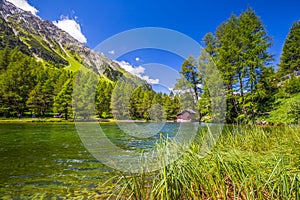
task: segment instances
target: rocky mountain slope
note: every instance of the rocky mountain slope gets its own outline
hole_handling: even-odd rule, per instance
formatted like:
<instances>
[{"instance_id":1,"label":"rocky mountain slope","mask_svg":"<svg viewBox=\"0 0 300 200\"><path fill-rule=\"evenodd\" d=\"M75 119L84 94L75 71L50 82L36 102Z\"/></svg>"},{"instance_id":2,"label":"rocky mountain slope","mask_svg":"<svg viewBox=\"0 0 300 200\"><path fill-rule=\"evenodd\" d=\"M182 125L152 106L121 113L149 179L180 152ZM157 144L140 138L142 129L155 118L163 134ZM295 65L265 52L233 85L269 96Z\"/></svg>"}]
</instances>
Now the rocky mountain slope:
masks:
<instances>
[{"instance_id":1,"label":"rocky mountain slope","mask_svg":"<svg viewBox=\"0 0 300 200\"><path fill-rule=\"evenodd\" d=\"M45 66L50 65L60 68L67 68L73 71L77 71L82 66L89 68L114 82L118 77L126 72L116 63L99 53L92 50L72 37L66 32L55 26L51 21L43 20L27 11L22 10L7 1L1 0L0 3L0 48L4 48L6 46L13 48L17 47L20 48L22 52L33 56L38 60L43 62Z\"/></svg>"}]
</instances>

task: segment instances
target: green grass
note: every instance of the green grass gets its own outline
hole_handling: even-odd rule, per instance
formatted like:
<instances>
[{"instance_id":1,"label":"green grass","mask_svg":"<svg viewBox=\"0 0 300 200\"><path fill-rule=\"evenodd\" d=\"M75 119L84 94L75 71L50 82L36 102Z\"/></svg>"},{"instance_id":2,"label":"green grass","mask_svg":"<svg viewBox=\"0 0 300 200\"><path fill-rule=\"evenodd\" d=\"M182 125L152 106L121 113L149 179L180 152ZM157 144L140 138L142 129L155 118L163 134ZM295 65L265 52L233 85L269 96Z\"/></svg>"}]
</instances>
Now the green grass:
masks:
<instances>
[{"instance_id":1,"label":"green grass","mask_svg":"<svg viewBox=\"0 0 300 200\"><path fill-rule=\"evenodd\" d=\"M29 47L32 48L32 45L30 45L31 40L33 40L37 41L40 46L46 50L49 54L54 53L61 57L61 59L65 59L69 64L69 65L65 67L67 69L73 72L75 72L79 70L82 66L81 62L82 62L81 58L79 56L75 55L72 55L72 53L68 51L61 46L60 46L56 43L53 41L52 40L52 45L55 45L51 48L49 47L50 45L49 41L45 40L42 38L38 36L32 35L28 33L25 31L23 31L23 35L25 36L20 36L20 37L25 44ZM77 56L78 60L75 59L74 56ZM48 61L46 61L42 59L42 61L46 62Z\"/></svg>"},{"instance_id":2,"label":"green grass","mask_svg":"<svg viewBox=\"0 0 300 200\"><path fill-rule=\"evenodd\" d=\"M81 61L78 61L74 58L72 56L69 52L65 50L67 55L66 57L65 57L67 61L68 61L70 65L65 68L68 69L72 71L73 72L75 72L83 68L83 65L79 62Z\"/></svg>"},{"instance_id":3,"label":"green grass","mask_svg":"<svg viewBox=\"0 0 300 200\"><path fill-rule=\"evenodd\" d=\"M200 131L199 136L182 157L175 162L167 166L162 165L168 154L161 158L161 169L152 173L144 173L137 175L122 175L115 187L115 194L112 198L127 199L207 199L300 199L300 131L299 127L271 127L247 126L241 127L231 126L224 129L213 149L204 157L201 146L208 129L203 127ZM165 146L160 145L162 149Z\"/></svg>"},{"instance_id":4,"label":"green grass","mask_svg":"<svg viewBox=\"0 0 300 200\"><path fill-rule=\"evenodd\" d=\"M278 124L296 124L300 125L300 93L295 95L289 97L289 98L278 99L278 107L274 107L276 108L270 112L270 116L266 119L269 123Z\"/></svg>"},{"instance_id":5,"label":"green grass","mask_svg":"<svg viewBox=\"0 0 300 200\"><path fill-rule=\"evenodd\" d=\"M64 118L42 118L44 117L39 118L23 117L19 118L21 119L15 118L0 118L0 123L22 123L39 122L53 122L70 123L74 123L72 119L65 120Z\"/></svg>"}]
</instances>

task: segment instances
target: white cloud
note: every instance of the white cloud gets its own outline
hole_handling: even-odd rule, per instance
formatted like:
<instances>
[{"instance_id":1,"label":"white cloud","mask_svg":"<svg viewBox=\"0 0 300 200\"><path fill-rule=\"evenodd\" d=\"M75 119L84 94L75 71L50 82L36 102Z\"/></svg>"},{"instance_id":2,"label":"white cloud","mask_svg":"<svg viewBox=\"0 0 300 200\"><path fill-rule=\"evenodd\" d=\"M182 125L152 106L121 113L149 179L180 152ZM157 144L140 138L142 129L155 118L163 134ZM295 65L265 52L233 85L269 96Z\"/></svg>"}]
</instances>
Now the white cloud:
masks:
<instances>
[{"instance_id":1,"label":"white cloud","mask_svg":"<svg viewBox=\"0 0 300 200\"><path fill-rule=\"evenodd\" d=\"M36 16L36 15L38 12L38 10L34 7L29 4L26 0L7 0L7 1L12 3L13 4L17 7L21 9L26 11L30 11L32 14Z\"/></svg>"},{"instance_id":2,"label":"white cloud","mask_svg":"<svg viewBox=\"0 0 300 200\"><path fill-rule=\"evenodd\" d=\"M135 67L134 67L129 63L125 61L120 61L122 62L114 61L117 62L120 66L120 67L127 71L128 72L146 81L150 84L157 84L159 83L159 79L151 79L149 76L145 75L144 76L145 70L146 69L141 66Z\"/></svg>"},{"instance_id":3,"label":"white cloud","mask_svg":"<svg viewBox=\"0 0 300 200\"><path fill-rule=\"evenodd\" d=\"M134 68L132 65L125 61L121 61L121 62L116 61L120 66L121 67L132 74L137 76L141 76L144 72L145 69L142 67L141 66Z\"/></svg>"},{"instance_id":4,"label":"white cloud","mask_svg":"<svg viewBox=\"0 0 300 200\"><path fill-rule=\"evenodd\" d=\"M137 57L135 59L137 62L141 60L139 59L141 58Z\"/></svg>"},{"instance_id":5,"label":"white cloud","mask_svg":"<svg viewBox=\"0 0 300 200\"><path fill-rule=\"evenodd\" d=\"M142 76L141 78L146 81L150 84L159 84L159 79L152 79L148 76Z\"/></svg>"},{"instance_id":6,"label":"white cloud","mask_svg":"<svg viewBox=\"0 0 300 200\"><path fill-rule=\"evenodd\" d=\"M114 55L115 54L115 50L112 50L108 52L109 54Z\"/></svg>"},{"instance_id":7,"label":"white cloud","mask_svg":"<svg viewBox=\"0 0 300 200\"><path fill-rule=\"evenodd\" d=\"M79 24L74 20L70 19L67 17L61 17L61 19L57 21L54 21L53 24L57 26L59 28L67 32L68 33L77 40L82 43L86 43L87 41L86 37L85 37L81 31L81 28Z\"/></svg>"},{"instance_id":8,"label":"white cloud","mask_svg":"<svg viewBox=\"0 0 300 200\"><path fill-rule=\"evenodd\" d=\"M133 74L142 76L140 75L144 74L145 70L146 69L140 66L137 67L133 67L131 71L129 71Z\"/></svg>"}]
</instances>

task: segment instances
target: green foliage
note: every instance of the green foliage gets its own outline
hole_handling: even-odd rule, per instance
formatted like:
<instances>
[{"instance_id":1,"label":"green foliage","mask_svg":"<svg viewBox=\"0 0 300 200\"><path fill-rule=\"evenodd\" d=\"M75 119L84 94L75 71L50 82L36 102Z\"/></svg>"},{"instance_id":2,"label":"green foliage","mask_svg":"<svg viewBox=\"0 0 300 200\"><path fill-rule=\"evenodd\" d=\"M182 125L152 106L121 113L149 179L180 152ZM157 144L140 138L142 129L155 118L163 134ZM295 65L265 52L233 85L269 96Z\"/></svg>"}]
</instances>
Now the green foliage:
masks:
<instances>
[{"instance_id":1,"label":"green foliage","mask_svg":"<svg viewBox=\"0 0 300 200\"><path fill-rule=\"evenodd\" d=\"M188 86L192 89L195 100L197 100L199 97L199 93L200 93L198 85L202 83L202 79L201 75L198 71L198 64L194 57L190 56L183 62L180 73L185 80L188 84ZM179 86L178 83L176 87L181 87L179 83Z\"/></svg>"},{"instance_id":2,"label":"green foliage","mask_svg":"<svg viewBox=\"0 0 300 200\"><path fill-rule=\"evenodd\" d=\"M239 16L233 15L225 22L224 22L217 28L215 36L209 32L203 39L207 53L211 56L213 61L216 65L221 73L227 95L227 111L226 116L227 122L247 121L254 120L257 116L257 107L259 107L259 101L256 101L260 98L263 85L261 80L266 78L266 74L263 72L273 58L267 50L271 45L270 38L267 34L265 29L260 19L251 8L249 8Z\"/></svg>"},{"instance_id":3,"label":"green foliage","mask_svg":"<svg viewBox=\"0 0 300 200\"><path fill-rule=\"evenodd\" d=\"M25 110L26 106L26 102L28 98L28 95L34 87L36 83L37 71L42 69L40 65L33 59L23 54L17 49L11 51L9 58L9 63L6 68L6 70L1 71L0 76L0 84L1 92L0 90L1 103L0 107L2 108L0 112L6 116L19 112L21 113Z\"/></svg>"},{"instance_id":4,"label":"green foliage","mask_svg":"<svg viewBox=\"0 0 300 200\"><path fill-rule=\"evenodd\" d=\"M107 78L115 82L115 81L119 80L122 76L123 74L120 72L116 70L114 70L106 63L105 63L99 68L101 68L105 69L103 73Z\"/></svg>"},{"instance_id":5,"label":"green foliage","mask_svg":"<svg viewBox=\"0 0 300 200\"><path fill-rule=\"evenodd\" d=\"M155 96L150 85L143 81L139 78L129 74L118 67L115 63L109 64L105 62L99 67L92 60L88 64L84 62L85 57L82 54L82 49L64 42L61 44L52 37L53 31L44 30L44 24L40 24L40 29L36 31L32 30L32 26L27 27L22 25L23 21L22 18L18 18L19 14L17 14L12 17L5 19L0 16L0 84L1 88L0 93L0 115L5 116L11 116L17 113L24 113L35 112L42 116L55 112L62 114L67 118L72 115L71 111L72 103L76 104L75 110L75 114L80 118L88 119L96 114L101 118L110 118L114 116L120 116L124 118L150 119L150 110L153 104L152 100ZM91 76L79 72L76 77L81 80L83 84L77 82L75 86L82 86L82 93L75 91L75 96L80 102L72 102L71 93L73 88L71 71L77 72L82 66L89 68L93 67L94 72L99 73L97 69L101 70L101 77L98 85ZM167 101L168 113L168 119L175 119L176 111L172 107L172 101ZM144 85L139 99L133 93L137 85ZM98 86L92 94L96 94L95 99L86 93ZM129 80L119 84L116 84L123 76ZM163 106L164 103L161 97L159 105ZM95 110L91 109L93 102L95 105ZM88 109L91 113L86 113ZM83 116L84 112L87 116Z\"/></svg>"},{"instance_id":6,"label":"green foliage","mask_svg":"<svg viewBox=\"0 0 300 200\"><path fill-rule=\"evenodd\" d=\"M293 23L292 28L291 26L290 31L284 44L280 60L281 61L279 67L280 65L278 72L278 77L283 76L293 72L294 70L299 71L300 69L300 21Z\"/></svg>"},{"instance_id":7,"label":"green foliage","mask_svg":"<svg viewBox=\"0 0 300 200\"><path fill-rule=\"evenodd\" d=\"M222 76L209 53L204 49L201 53L198 64L199 62L198 71L202 74L203 80L202 93L200 98L198 101L198 107L200 114L200 119L203 121L215 123L221 123L225 120L226 106L225 93L222 78Z\"/></svg>"},{"instance_id":8,"label":"green foliage","mask_svg":"<svg viewBox=\"0 0 300 200\"><path fill-rule=\"evenodd\" d=\"M150 118L153 121L157 122L161 122L166 120L166 116L165 112L163 108L160 104L156 104L152 105L149 112Z\"/></svg>"},{"instance_id":9,"label":"green foliage","mask_svg":"<svg viewBox=\"0 0 300 200\"><path fill-rule=\"evenodd\" d=\"M60 70L50 69L45 68L45 69L38 72L37 79L37 83L36 85L29 94L29 97L26 103L28 109L32 112L40 113L43 115L47 112L51 112L55 95L59 92L55 90L60 90L62 86L58 84L58 79L63 77L65 73L60 73Z\"/></svg>"},{"instance_id":10,"label":"green foliage","mask_svg":"<svg viewBox=\"0 0 300 200\"><path fill-rule=\"evenodd\" d=\"M22 53L29 55L29 51L30 52L27 46L16 36L15 35L13 31L1 17L0 18L0 49L9 48L7 49L11 50L17 47L18 47Z\"/></svg>"},{"instance_id":11,"label":"green foliage","mask_svg":"<svg viewBox=\"0 0 300 200\"><path fill-rule=\"evenodd\" d=\"M199 129L199 135L183 156L174 162L166 166L165 161L174 155L164 153L160 158L157 163L161 168L153 173L143 173L139 175L123 175L116 185L116 192L120 198L145 199L298 199L300 195L298 167L300 162L299 156L299 135L297 127L279 127L275 128L269 127L246 126L244 127L226 127L220 136L216 145L208 154L203 152L203 142L206 136L210 131L209 127L203 127ZM159 144L158 152L165 152L167 147L172 146L178 151L182 150L182 146L169 141L164 144Z\"/></svg>"},{"instance_id":12,"label":"green foliage","mask_svg":"<svg viewBox=\"0 0 300 200\"><path fill-rule=\"evenodd\" d=\"M212 33L208 33L203 37L202 42L203 40L203 46L207 47L205 49L205 51L210 55L208 56L214 57L216 52L215 53L216 43L216 39L213 35Z\"/></svg>"},{"instance_id":13,"label":"green foliage","mask_svg":"<svg viewBox=\"0 0 300 200\"><path fill-rule=\"evenodd\" d=\"M115 87L112 94L112 100L111 104L112 108L112 112L113 116L117 119L130 119L129 107L129 103L132 91L134 91L135 87L135 83L128 79L122 78L121 78Z\"/></svg>"},{"instance_id":14,"label":"green foliage","mask_svg":"<svg viewBox=\"0 0 300 200\"><path fill-rule=\"evenodd\" d=\"M95 97L98 79L98 77L94 72L81 70L76 73L75 80L75 82L73 88L72 98L73 102L73 111L76 118L81 118L85 120L90 120L90 118L94 116L96 112L95 107Z\"/></svg>"},{"instance_id":15,"label":"green foliage","mask_svg":"<svg viewBox=\"0 0 300 200\"><path fill-rule=\"evenodd\" d=\"M60 68L67 66L69 64L67 60L65 60L62 56L57 53L55 49L57 49L61 50L60 46L54 42L52 43L57 45L50 47L49 45L46 41L38 37L26 32L25 30L19 31L18 35L15 35L14 31L9 26L0 16L0 36L1 40L0 45L0 49L8 48L11 50L17 47L23 53L27 55L32 55L33 53L46 61L51 63L51 65ZM63 54L65 53L63 52L59 51ZM22 38L22 41L19 39Z\"/></svg>"},{"instance_id":16,"label":"green foliage","mask_svg":"<svg viewBox=\"0 0 300 200\"><path fill-rule=\"evenodd\" d=\"M285 82L283 88L284 86L285 92L287 92L289 94L293 94L300 93L300 80L299 76L298 78L294 76L291 76L291 79L290 79Z\"/></svg>"},{"instance_id":17,"label":"green foliage","mask_svg":"<svg viewBox=\"0 0 300 200\"><path fill-rule=\"evenodd\" d=\"M278 91L276 84L272 81L275 76L275 72L274 72L273 68L267 67L263 67L261 72L260 77L256 86L256 90L252 92L254 94L248 95L247 93L246 98L248 103L249 102L253 101L252 107L254 112L256 116L260 116L265 114L269 111L273 109L273 104L276 100L275 95Z\"/></svg>"},{"instance_id":18,"label":"green foliage","mask_svg":"<svg viewBox=\"0 0 300 200\"><path fill-rule=\"evenodd\" d=\"M1 65L0 72L0 84L1 88L0 95L0 114L7 117L18 113L33 112L43 116L53 111L57 114L64 115L65 118L74 117L87 120L93 117L97 114L100 118L110 118L114 117L118 119L145 119L150 120L152 115L157 119L165 114L160 113L161 109L154 107L156 104L166 108L167 114L163 119L175 120L179 109L178 97L170 97L161 93L155 94L151 87L143 81L136 77L121 78L121 74L109 77L121 81L116 84L105 78L101 78L93 72L85 70L77 72L75 78L71 72L64 69L57 69L50 65L46 67L41 63L29 56L25 55L18 49L11 50L5 47L0 53L0 61ZM75 116L73 116L72 110L73 108ZM135 88L141 84L143 86ZM75 103L71 100L75 98ZM159 112L152 113L154 110ZM76 89L73 93L74 86ZM76 81L75 85L72 83Z\"/></svg>"},{"instance_id":19,"label":"green foliage","mask_svg":"<svg viewBox=\"0 0 300 200\"><path fill-rule=\"evenodd\" d=\"M73 83L74 82L73 78L71 78L66 81L61 90L54 99L54 105L53 103L54 111L64 115L65 120L68 120L69 116L72 116L72 101Z\"/></svg>"},{"instance_id":20,"label":"green foliage","mask_svg":"<svg viewBox=\"0 0 300 200\"><path fill-rule=\"evenodd\" d=\"M43 40L41 41L37 40L35 37L28 35L27 36L26 40L30 47L30 50L44 60L49 62L54 66L58 68L62 68L68 65L69 64L67 60L66 60L58 54L54 50L49 47L47 43L45 44L43 44Z\"/></svg>"},{"instance_id":21,"label":"green foliage","mask_svg":"<svg viewBox=\"0 0 300 200\"><path fill-rule=\"evenodd\" d=\"M210 99L209 90L206 84L205 84L203 89L204 91L202 95L201 96L200 100L198 102L198 108L200 113L202 117L202 121L209 122L211 118L211 103Z\"/></svg>"},{"instance_id":22,"label":"green foliage","mask_svg":"<svg viewBox=\"0 0 300 200\"><path fill-rule=\"evenodd\" d=\"M8 47L6 47L1 51L0 52L0 72L3 71L5 71L6 70L8 66L10 61L9 62L10 56L10 51Z\"/></svg>"},{"instance_id":23,"label":"green foliage","mask_svg":"<svg viewBox=\"0 0 300 200\"><path fill-rule=\"evenodd\" d=\"M0 83L1 87L0 96L0 115L7 116L16 115L16 113L35 112L43 116L47 113L52 112L53 108L54 98L61 90L70 75L68 71L64 70L60 70L53 68L45 68L42 63L38 62L33 58L22 53L19 48L11 50L9 48L0 49L0 61L1 65L0 76L1 78Z\"/></svg>"},{"instance_id":24,"label":"green foliage","mask_svg":"<svg viewBox=\"0 0 300 200\"><path fill-rule=\"evenodd\" d=\"M96 91L96 109L97 113L100 118L110 118L112 117L111 104L111 97L113 92L114 86L113 84L104 79L100 78L98 82L97 88Z\"/></svg>"},{"instance_id":25,"label":"green foliage","mask_svg":"<svg viewBox=\"0 0 300 200\"><path fill-rule=\"evenodd\" d=\"M270 113L270 117L266 120L270 123L279 125L286 124L296 124L300 125L300 96L299 94L295 96L294 97L285 99L281 99L277 100L277 102L278 106L273 109Z\"/></svg>"},{"instance_id":26,"label":"green foliage","mask_svg":"<svg viewBox=\"0 0 300 200\"><path fill-rule=\"evenodd\" d=\"M29 94L29 97L26 103L28 109L36 113L43 113L43 114L47 111L49 104L47 96L49 94L47 90L47 89L41 86L41 83L37 83L37 84Z\"/></svg>"},{"instance_id":27,"label":"green foliage","mask_svg":"<svg viewBox=\"0 0 300 200\"><path fill-rule=\"evenodd\" d=\"M144 110L142 106L143 100L145 93L146 92L144 87L140 86L134 90L130 99L130 115L131 115L133 119L142 119L143 117Z\"/></svg>"},{"instance_id":28,"label":"green foliage","mask_svg":"<svg viewBox=\"0 0 300 200\"><path fill-rule=\"evenodd\" d=\"M171 93L170 95L166 95L166 93L163 97L163 106L165 113L166 116L165 116L167 120L174 120L176 119L176 115L181 112L180 108L181 106L178 97L178 95L173 96L171 91Z\"/></svg>"},{"instance_id":29,"label":"green foliage","mask_svg":"<svg viewBox=\"0 0 300 200\"><path fill-rule=\"evenodd\" d=\"M178 94L177 96L180 103L180 107L177 109L180 109L180 112L186 109L190 109L196 111L197 107L196 103L200 96L201 90L202 89L198 86L203 83L202 76L202 75L199 71L198 67L198 63L193 56L189 56L183 63L181 67L181 72L180 70L181 77L178 79L174 89Z\"/></svg>"},{"instance_id":30,"label":"green foliage","mask_svg":"<svg viewBox=\"0 0 300 200\"><path fill-rule=\"evenodd\" d=\"M203 38L204 50L198 59L189 56L182 64L181 77L174 88L179 93L168 95L154 92L149 84L125 72L121 69L115 70L107 62L99 66L92 64L94 68L98 67L102 70L101 77L92 78L82 71L77 74L82 83L82 93L74 94L83 104L76 103L75 113L80 117L87 119L97 114L101 118L134 119L159 120L163 119L172 120L176 119L176 114L185 109L199 110L199 120L203 117L203 121L213 121L213 119L222 119L223 113L216 113L216 104L220 107L227 106L226 121L230 123L255 121L259 119L267 119L270 112L272 113L281 112L285 109L290 109L295 103L289 104L288 99L298 95L300 91L300 79L295 77L281 83L281 87L274 81L275 75L273 68L268 66L272 58L268 50L271 45L270 39L262 22L252 9L249 8L238 16L233 15L219 26L214 34L209 33ZM16 35L5 20L0 17L0 87L0 115L9 116L25 112L36 112L42 115L52 112L64 113L66 118L71 115L72 102L71 93L73 89L72 74L64 69L57 69L69 65L66 69L76 71L83 62L74 49L67 47L63 49L56 41L44 40L41 36L32 34L23 29ZM286 75L294 70L298 70L299 60L297 56L299 38L300 22L293 24L284 46L280 67L278 74ZM222 100L217 96L218 92L227 94L226 105L222 105ZM291 115L287 113L288 118L282 116L283 122L294 123L294 121L289 119ZM221 75L222 81L216 73L213 66L216 66ZM271 114L270 119L275 122L276 114ZM34 56L42 57L42 62L38 62ZM97 95L93 97L87 93ZM85 112L86 116L81 115ZM88 109L90 113L86 113Z\"/></svg>"}]
</instances>

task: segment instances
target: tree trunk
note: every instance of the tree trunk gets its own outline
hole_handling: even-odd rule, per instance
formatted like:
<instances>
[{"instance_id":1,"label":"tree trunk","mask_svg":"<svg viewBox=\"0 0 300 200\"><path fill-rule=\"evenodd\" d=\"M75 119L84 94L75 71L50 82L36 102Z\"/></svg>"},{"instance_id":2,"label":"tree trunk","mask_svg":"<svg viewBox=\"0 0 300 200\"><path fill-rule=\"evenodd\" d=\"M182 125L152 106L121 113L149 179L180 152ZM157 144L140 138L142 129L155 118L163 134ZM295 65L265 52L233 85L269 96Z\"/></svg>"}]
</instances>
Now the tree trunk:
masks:
<instances>
[{"instance_id":1,"label":"tree trunk","mask_svg":"<svg viewBox=\"0 0 300 200\"><path fill-rule=\"evenodd\" d=\"M245 118L249 117L248 116L247 111L245 107L245 101L243 89L243 82L241 73L239 73L239 80L240 90L242 101L242 108Z\"/></svg>"},{"instance_id":2,"label":"tree trunk","mask_svg":"<svg viewBox=\"0 0 300 200\"><path fill-rule=\"evenodd\" d=\"M65 112L65 120L68 120L68 109L66 107Z\"/></svg>"}]
</instances>

